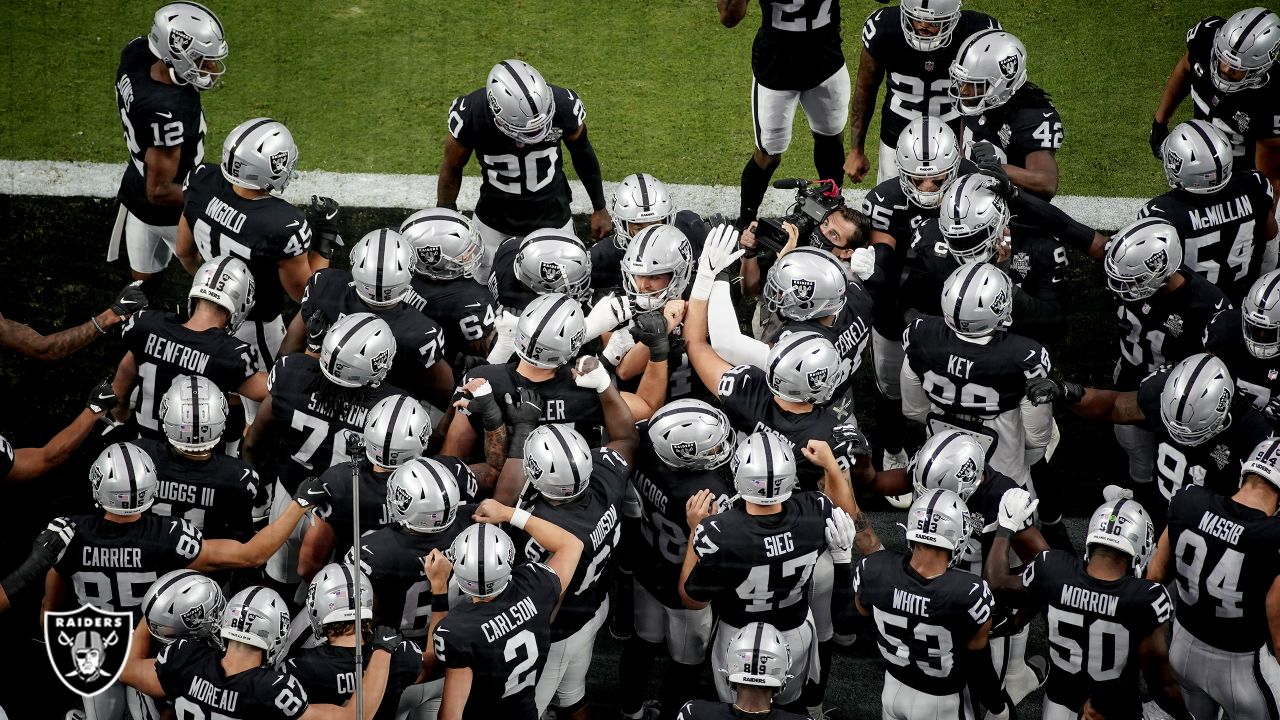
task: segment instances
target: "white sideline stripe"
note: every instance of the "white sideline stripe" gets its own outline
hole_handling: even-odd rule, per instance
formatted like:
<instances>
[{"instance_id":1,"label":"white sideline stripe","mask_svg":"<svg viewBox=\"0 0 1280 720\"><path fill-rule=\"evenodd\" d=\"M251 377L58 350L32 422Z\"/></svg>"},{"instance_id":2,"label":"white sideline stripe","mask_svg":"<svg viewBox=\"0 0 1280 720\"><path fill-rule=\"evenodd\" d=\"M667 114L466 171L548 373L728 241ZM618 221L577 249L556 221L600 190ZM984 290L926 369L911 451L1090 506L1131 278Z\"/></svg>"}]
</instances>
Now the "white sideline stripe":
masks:
<instances>
[{"instance_id":1,"label":"white sideline stripe","mask_svg":"<svg viewBox=\"0 0 1280 720\"><path fill-rule=\"evenodd\" d=\"M295 204L305 204L311 195L329 195L346 206L415 209L435 206L437 175L404 175L303 171L289 186L284 198ZM116 195L124 165L103 163L0 160L0 194L110 198ZM1135 220L1144 198L1078 196L1060 196L1053 202L1081 223L1103 230L1115 230ZM705 215L717 213L736 218L740 203L737 186L670 184L675 206ZM760 213L765 216L782 214L793 197L793 192L770 189ZM465 176L458 200L459 209L473 209L478 198L480 178ZM582 214L591 212L589 200L580 182L572 180L573 212ZM844 196L856 207L867 192L861 189L847 189Z\"/></svg>"}]
</instances>

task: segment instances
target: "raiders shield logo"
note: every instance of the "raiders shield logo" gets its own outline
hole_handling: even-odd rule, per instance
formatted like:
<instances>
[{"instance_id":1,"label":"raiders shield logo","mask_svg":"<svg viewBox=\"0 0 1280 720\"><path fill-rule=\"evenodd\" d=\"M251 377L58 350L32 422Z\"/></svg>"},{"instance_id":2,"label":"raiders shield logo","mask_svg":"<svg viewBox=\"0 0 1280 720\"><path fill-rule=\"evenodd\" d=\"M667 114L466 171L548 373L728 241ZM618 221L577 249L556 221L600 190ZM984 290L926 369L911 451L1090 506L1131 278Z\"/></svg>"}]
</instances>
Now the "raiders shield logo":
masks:
<instances>
[{"instance_id":1,"label":"raiders shield logo","mask_svg":"<svg viewBox=\"0 0 1280 720\"><path fill-rule=\"evenodd\" d=\"M397 512L402 515L406 513L412 501L412 496L400 485L396 485L393 494L389 499L390 504L394 507Z\"/></svg>"},{"instance_id":2,"label":"raiders shield logo","mask_svg":"<svg viewBox=\"0 0 1280 720\"><path fill-rule=\"evenodd\" d=\"M822 387L826 382L829 376L829 369L825 368L821 368L807 373L807 382L810 389L816 391Z\"/></svg>"},{"instance_id":3,"label":"raiders shield logo","mask_svg":"<svg viewBox=\"0 0 1280 720\"><path fill-rule=\"evenodd\" d=\"M440 262L441 254L441 248L437 245L427 245L418 249L417 253L419 258L422 263L430 267L435 267Z\"/></svg>"},{"instance_id":4,"label":"raiders shield logo","mask_svg":"<svg viewBox=\"0 0 1280 720\"><path fill-rule=\"evenodd\" d=\"M1004 290L1001 290L992 301L991 306L991 311L998 316L1003 316L1007 309L1009 301L1008 296Z\"/></svg>"},{"instance_id":5,"label":"raiders shield logo","mask_svg":"<svg viewBox=\"0 0 1280 720\"><path fill-rule=\"evenodd\" d=\"M90 468L89 476L92 492L96 494L104 478L104 476L100 468L96 464Z\"/></svg>"},{"instance_id":6,"label":"raiders shield logo","mask_svg":"<svg viewBox=\"0 0 1280 720\"><path fill-rule=\"evenodd\" d=\"M191 608L182 614L180 618L186 628L190 630L195 630L206 624L209 619L204 605L196 605Z\"/></svg>"},{"instance_id":7,"label":"raiders shield logo","mask_svg":"<svg viewBox=\"0 0 1280 720\"><path fill-rule=\"evenodd\" d=\"M181 55L189 48L192 43L192 37L186 32L176 29L172 29L169 34L168 42L170 50L174 53Z\"/></svg>"},{"instance_id":8,"label":"raiders shield logo","mask_svg":"<svg viewBox=\"0 0 1280 720\"><path fill-rule=\"evenodd\" d=\"M1228 408L1230 403L1232 391L1224 388L1219 398L1216 409L1218 413L1225 412Z\"/></svg>"},{"instance_id":9,"label":"raiders shield logo","mask_svg":"<svg viewBox=\"0 0 1280 720\"><path fill-rule=\"evenodd\" d=\"M793 292L797 299L803 302L807 302L811 300L813 296L815 286L813 282L809 280L799 279L792 280Z\"/></svg>"},{"instance_id":10,"label":"raiders shield logo","mask_svg":"<svg viewBox=\"0 0 1280 720\"><path fill-rule=\"evenodd\" d=\"M999 67L1004 77L1011 80L1017 73L1019 68L1019 58L1015 55L1011 55L1003 58L999 61Z\"/></svg>"},{"instance_id":11,"label":"raiders shield logo","mask_svg":"<svg viewBox=\"0 0 1280 720\"><path fill-rule=\"evenodd\" d=\"M1176 174L1180 172L1183 164L1183 159L1173 151L1167 151L1165 159L1165 165L1171 173Z\"/></svg>"},{"instance_id":12,"label":"raiders shield logo","mask_svg":"<svg viewBox=\"0 0 1280 720\"><path fill-rule=\"evenodd\" d=\"M954 474L957 481L962 487L967 484L975 484L978 480L978 472L975 461L970 457Z\"/></svg>"},{"instance_id":13,"label":"raiders shield logo","mask_svg":"<svg viewBox=\"0 0 1280 720\"><path fill-rule=\"evenodd\" d=\"M547 283L558 283L562 281L563 275L563 268L557 263L543 261L540 265L540 274L543 281Z\"/></svg>"},{"instance_id":14,"label":"raiders shield logo","mask_svg":"<svg viewBox=\"0 0 1280 720\"><path fill-rule=\"evenodd\" d=\"M386 371L390 367L392 360L392 350L389 348L373 356L370 361L372 370L376 374L380 374Z\"/></svg>"},{"instance_id":15,"label":"raiders shield logo","mask_svg":"<svg viewBox=\"0 0 1280 720\"><path fill-rule=\"evenodd\" d=\"M1144 266L1150 271L1154 273L1162 273L1168 264L1167 250L1162 249L1144 260Z\"/></svg>"},{"instance_id":16,"label":"raiders shield logo","mask_svg":"<svg viewBox=\"0 0 1280 720\"><path fill-rule=\"evenodd\" d=\"M543 474L543 470L534 458L530 457L526 457L524 463L526 472L530 480L539 480Z\"/></svg>"},{"instance_id":17,"label":"raiders shield logo","mask_svg":"<svg viewBox=\"0 0 1280 720\"><path fill-rule=\"evenodd\" d=\"M270 159L271 167L273 174L279 175L285 171L288 166L289 154L285 150L271 155Z\"/></svg>"},{"instance_id":18,"label":"raiders shield logo","mask_svg":"<svg viewBox=\"0 0 1280 720\"><path fill-rule=\"evenodd\" d=\"M123 669L131 643L133 630L130 613L107 611L85 605L74 611L46 613L43 623L45 646L50 663L61 682L78 695L91 697L100 693L116 682Z\"/></svg>"},{"instance_id":19,"label":"raiders shield logo","mask_svg":"<svg viewBox=\"0 0 1280 720\"><path fill-rule=\"evenodd\" d=\"M692 442L680 442L672 444L673 453L678 457L684 459L691 459L695 456L696 450L696 444Z\"/></svg>"}]
</instances>

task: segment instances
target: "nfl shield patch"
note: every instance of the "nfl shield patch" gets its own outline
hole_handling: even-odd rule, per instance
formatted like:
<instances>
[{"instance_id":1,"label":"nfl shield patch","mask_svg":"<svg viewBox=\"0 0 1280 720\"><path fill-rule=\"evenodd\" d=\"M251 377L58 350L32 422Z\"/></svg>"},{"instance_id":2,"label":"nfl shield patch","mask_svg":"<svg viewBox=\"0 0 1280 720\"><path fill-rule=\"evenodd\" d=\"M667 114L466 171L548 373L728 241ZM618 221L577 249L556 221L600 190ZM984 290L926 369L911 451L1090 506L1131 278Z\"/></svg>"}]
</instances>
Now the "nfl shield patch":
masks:
<instances>
[{"instance_id":1,"label":"nfl shield patch","mask_svg":"<svg viewBox=\"0 0 1280 720\"><path fill-rule=\"evenodd\" d=\"M89 697L99 694L115 683L123 669L131 643L133 630L130 613L108 611L85 605L72 612L47 612L42 623L48 659L62 683L78 695Z\"/></svg>"}]
</instances>

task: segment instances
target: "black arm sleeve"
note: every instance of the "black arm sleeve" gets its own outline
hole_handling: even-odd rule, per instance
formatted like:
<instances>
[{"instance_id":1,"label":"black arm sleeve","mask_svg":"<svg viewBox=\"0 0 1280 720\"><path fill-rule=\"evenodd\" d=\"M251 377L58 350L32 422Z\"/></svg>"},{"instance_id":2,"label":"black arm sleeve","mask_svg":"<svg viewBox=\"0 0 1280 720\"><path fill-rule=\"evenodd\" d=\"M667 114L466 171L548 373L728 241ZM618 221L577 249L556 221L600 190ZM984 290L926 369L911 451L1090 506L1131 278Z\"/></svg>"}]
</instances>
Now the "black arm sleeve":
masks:
<instances>
[{"instance_id":1,"label":"black arm sleeve","mask_svg":"<svg viewBox=\"0 0 1280 720\"><path fill-rule=\"evenodd\" d=\"M1027 192L1020 192L1011 204L1013 213L1018 216L1020 221L1040 228L1056 236L1065 244L1087 254L1093 242L1095 230L1073 219L1062 210L1043 199Z\"/></svg>"},{"instance_id":2,"label":"black arm sleeve","mask_svg":"<svg viewBox=\"0 0 1280 720\"><path fill-rule=\"evenodd\" d=\"M997 712L1004 707L1012 708L1002 687L1000 678L995 671L989 643L981 649L967 652L967 661L961 665L966 676L968 686L973 694L987 710Z\"/></svg>"},{"instance_id":3,"label":"black arm sleeve","mask_svg":"<svg viewBox=\"0 0 1280 720\"><path fill-rule=\"evenodd\" d=\"M33 553L28 559L0 582L0 586L11 605L15 599L29 584L43 578L46 573L54 564L54 559L49 553Z\"/></svg>"},{"instance_id":4,"label":"black arm sleeve","mask_svg":"<svg viewBox=\"0 0 1280 720\"><path fill-rule=\"evenodd\" d=\"M853 565L849 563L839 563L834 565L834 585L831 606L833 628L838 635L850 635L860 633L868 627L868 619L857 611L853 586Z\"/></svg>"},{"instance_id":5,"label":"black arm sleeve","mask_svg":"<svg viewBox=\"0 0 1280 720\"><path fill-rule=\"evenodd\" d=\"M1030 337L1044 343L1050 343L1059 338L1064 330L1065 316L1062 302L1057 300L1048 300L1032 296L1020 287L1015 287L1013 301L1013 332Z\"/></svg>"},{"instance_id":6,"label":"black arm sleeve","mask_svg":"<svg viewBox=\"0 0 1280 720\"><path fill-rule=\"evenodd\" d=\"M575 169L586 190L592 204L593 210L600 210L606 207L606 200L603 188L601 167L593 147L589 141L587 128L583 124L581 133L576 140L566 142Z\"/></svg>"}]
</instances>

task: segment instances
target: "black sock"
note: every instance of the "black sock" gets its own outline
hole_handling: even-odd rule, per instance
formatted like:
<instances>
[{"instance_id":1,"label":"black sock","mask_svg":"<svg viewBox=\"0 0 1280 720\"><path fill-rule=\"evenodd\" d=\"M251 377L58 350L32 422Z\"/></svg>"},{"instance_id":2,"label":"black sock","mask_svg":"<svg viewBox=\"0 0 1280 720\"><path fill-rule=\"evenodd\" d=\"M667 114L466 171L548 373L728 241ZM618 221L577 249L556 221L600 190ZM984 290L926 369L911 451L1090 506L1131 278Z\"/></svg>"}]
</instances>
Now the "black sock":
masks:
<instances>
[{"instance_id":1,"label":"black sock","mask_svg":"<svg viewBox=\"0 0 1280 720\"><path fill-rule=\"evenodd\" d=\"M814 164L820 179L833 179L838 187L842 185L843 177L844 149L842 135L821 135L817 133L813 133L814 144L813 149Z\"/></svg>"},{"instance_id":2,"label":"black sock","mask_svg":"<svg viewBox=\"0 0 1280 720\"><path fill-rule=\"evenodd\" d=\"M620 710L625 713L634 713L641 710L645 697L645 693L656 655L661 646L646 641L634 634L624 645L618 665L619 689L619 700Z\"/></svg>"},{"instance_id":3,"label":"black sock","mask_svg":"<svg viewBox=\"0 0 1280 720\"><path fill-rule=\"evenodd\" d=\"M741 198L740 212L738 221L739 227L744 227L756 219L759 207L762 203L775 167L762 168L757 164L754 155L748 159L743 169L740 182Z\"/></svg>"},{"instance_id":4,"label":"black sock","mask_svg":"<svg viewBox=\"0 0 1280 720\"><path fill-rule=\"evenodd\" d=\"M684 665L670 660L664 678L661 696L661 720L672 720L677 717L679 711L684 704L696 697L702 670L702 665Z\"/></svg>"},{"instance_id":5,"label":"black sock","mask_svg":"<svg viewBox=\"0 0 1280 720\"><path fill-rule=\"evenodd\" d=\"M800 704L806 708L818 707L823 704L830 669L832 641L818 642L818 654L820 667L819 682L806 682L801 693Z\"/></svg>"},{"instance_id":6,"label":"black sock","mask_svg":"<svg viewBox=\"0 0 1280 720\"><path fill-rule=\"evenodd\" d=\"M1039 503L1038 510L1041 523L1040 531L1050 548L1076 554L1074 546L1062 521L1062 507L1063 489L1060 482L1060 478L1048 460L1042 459L1030 467L1031 478Z\"/></svg>"},{"instance_id":7,"label":"black sock","mask_svg":"<svg viewBox=\"0 0 1280 720\"><path fill-rule=\"evenodd\" d=\"M881 448L889 454L896 454L903 451L903 437L905 426L902 414L902 405L900 399L894 399L877 392L875 398L876 438Z\"/></svg>"},{"instance_id":8,"label":"black sock","mask_svg":"<svg viewBox=\"0 0 1280 720\"><path fill-rule=\"evenodd\" d=\"M1154 526L1154 535L1158 538L1166 525L1168 502L1160 492L1157 485L1157 481L1138 483L1133 488L1134 498L1147 512L1151 518Z\"/></svg>"},{"instance_id":9,"label":"black sock","mask_svg":"<svg viewBox=\"0 0 1280 720\"><path fill-rule=\"evenodd\" d=\"M161 297L164 284L164 273L160 272L142 281L140 288L147 298L149 307L155 309L159 309L163 306L164 298Z\"/></svg>"}]
</instances>

